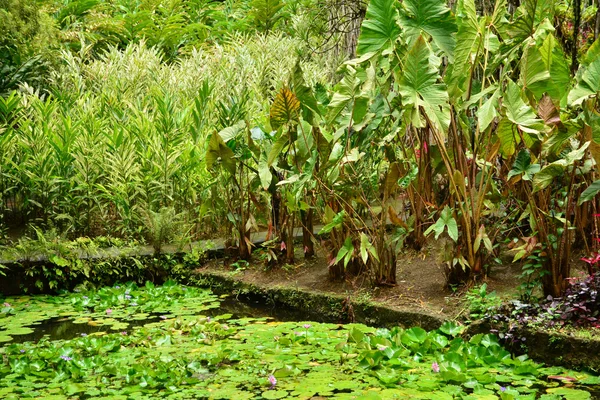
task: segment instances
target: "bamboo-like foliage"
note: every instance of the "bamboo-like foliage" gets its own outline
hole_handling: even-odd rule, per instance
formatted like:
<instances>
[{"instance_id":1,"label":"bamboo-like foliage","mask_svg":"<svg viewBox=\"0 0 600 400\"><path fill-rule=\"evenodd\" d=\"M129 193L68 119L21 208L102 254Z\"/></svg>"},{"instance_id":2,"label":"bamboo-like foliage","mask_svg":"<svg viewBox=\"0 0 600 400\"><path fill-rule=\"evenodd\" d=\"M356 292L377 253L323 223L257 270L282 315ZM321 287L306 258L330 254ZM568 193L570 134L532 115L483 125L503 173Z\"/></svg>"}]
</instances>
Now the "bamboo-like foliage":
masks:
<instances>
[{"instance_id":1,"label":"bamboo-like foliage","mask_svg":"<svg viewBox=\"0 0 600 400\"><path fill-rule=\"evenodd\" d=\"M2 121L1 150L0 201L5 224L30 223L55 226L75 234L147 237L148 215L170 208L194 227L192 235L204 235L223 227L228 214L219 204L228 190L206 171L204 159L208 136L218 124L225 124L239 112L249 116L248 124L261 126L269 111L269 98L286 78L296 61L294 49L303 46L300 41L274 34L269 36L237 36L224 45L209 50L198 50L175 64L164 64L159 50L133 45L121 51L115 48L96 60L65 52L66 66L52 77L55 83L51 94L16 92L4 99L0 97L0 117ZM305 64L314 83L320 78L320 68L315 62ZM241 92L246 93L244 101L231 108L231 99L240 98Z\"/></svg>"}]
</instances>

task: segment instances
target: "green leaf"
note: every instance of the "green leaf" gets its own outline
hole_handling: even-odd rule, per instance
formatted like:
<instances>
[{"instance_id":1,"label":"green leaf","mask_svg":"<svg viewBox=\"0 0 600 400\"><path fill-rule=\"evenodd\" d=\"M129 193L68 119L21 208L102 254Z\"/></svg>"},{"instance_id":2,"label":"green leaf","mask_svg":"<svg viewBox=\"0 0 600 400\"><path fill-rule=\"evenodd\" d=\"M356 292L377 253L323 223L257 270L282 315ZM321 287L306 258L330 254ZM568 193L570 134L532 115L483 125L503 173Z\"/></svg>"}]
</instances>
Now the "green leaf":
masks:
<instances>
[{"instance_id":1,"label":"green leaf","mask_svg":"<svg viewBox=\"0 0 600 400\"><path fill-rule=\"evenodd\" d=\"M508 179L510 179L514 176L522 175L522 179L528 181L532 179L533 175L540 171L540 164L531 164L531 157L529 151L524 149L519 152L516 158L512 168L508 175Z\"/></svg>"},{"instance_id":2,"label":"green leaf","mask_svg":"<svg viewBox=\"0 0 600 400\"><path fill-rule=\"evenodd\" d=\"M400 33L400 29L397 23L397 15L396 0L371 0L368 5L366 15L361 27L360 35L358 39L357 54L361 55L386 49L392 46L394 42Z\"/></svg>"},{"instance_id":3,"label":"green leaf","mask_svg":"<svg viewBox=\"0 0 600 400\"><path fill-rule=\"evenodd\" d=\"M544 127L543 121L537 118L537 116L530 106L525 103L521 97L521 89L513 82L509 79L504 98L503 105L506 111L506 116L510 121L518 126L520 130L537 135Z\"/></svg>"},{"instance_id":4,"label":"green leaf","mask_svg":"<svg viewBox=\"0 0 600 400\"><path fill-rule=\"evenodd\" d=\"M407 329L402 336L402 342L406 344L410 344L410 342L417 343L424 343L427 337L427 332L423 328L417 327L412 327L414 328Z\"/></svg>"},{"instance_id":5,"label":"green leaf","mask_svg":"<svg viewBox=\"0 0 600 400\"><path fill-rule=\"evenodd\" d=\"M547 82L550 78L548 67L542 58L542 55L535 42L532 42L525 47L521 60L520 65L521 72L520 76L521 90L530 90L538 100L546 92Z\"/></svg>"},{"instance_id":6,"label":"green leaf","mask_svg":"<svg viewBox=\"0 0 600 400\"><path fill-rule=\"evenodd\" d=\"M272 166L274 162L279 156L283 150L289 143L289 137L287 133L282 133L278 139L272 145L267 157L267 165Z\"/></svg>"},{"instance_id":7,"label":"green leaf","mask_svg":"<svg viewBox=\"0 0 600 400\"><path fill-rule=\"evenodd\" d=\"M446 225L448 230L448 234L451 239L455 242L457 242L459 233L458 232L458 228L456 220L452 218L446 222Z\"/></svg>"},{"instance_id":8,"label":"green leaf","mask_svg":"<svg viewBox=\"0 0 600 400\"><path fill-rule=\"evenodd\" d=\"M578 71L577 78L578 83L568 95L568 102L572 105L580 105L587 97L595 95L600 91L600 53L598 53L592 61L585 67L580 67L580 71Z\"/></svg>"},{"instance_id":9,"label":"green leaf","mask_svg":"<svg viewBox=\"0 0 600 400\"><path fill-rule=\"evenodd\" d=\"M359 329L355 327L350 331L349 335L348 339L355 343L359 343L363 341L365 334Z\"/></svg>"},{"instance_id":10,"label":"green leaf","mask_svg":"<svg viewBox=\"0 0 600 400\"><path fill-rule=\"evenodd\" d=\"M540 24L545 18L552 19L554 14L552 0L524 0L516 11L517 19L511 26L510 31L510 35L515 39L515 43L521 43L527 38L534 35L534 34L541 24Z\"/></svg>"},{"instance_id":11,"label":"green leaf","mask_svg":"<svg viewBox=\"0 0 600 400\"><path fill-rule=\"evenodd\" d=\"M262 393L262 398L267 399L280 399L287 398L289 393L285 390L267 390Z\"/></svg>"},{"instance_id":12,"label":"green leaf","mask_svg":"<svg viewBox=\"0 0 600 400\"><path fill-rule=\"evenodd\" d=\"M458 335L462 333L465 329L465 327L461 325L459 325L452 321L446 321L440 326L439 331L445 334L453 337Z\"/></svg>"},{"instance_id":13,"label":"green leaf","mask_svg":"<svg viewBox=\"0 0 600 400\"><path fill-rule=\"evenodd\" d=\"M420 115L420 108L422 107L424 111L435 127L440 133L444 133L448 128L450 119L448 99L448 95L443 84L437 83L439 78L437 66L431 65L430 61L431 57L431 50L423 38L420 35L407 55L404 64L403 75L399 83L399 89L404 103L412 106L411 110L412 114L411 121L417 127L423 127Z\"/></svg>"},{"instance_id":14,"label":"green leaf","mask_svg":"<svg viewBox=\"0 0 600 400\"><path fill-rule=\"evenodd\" d=\"M309 110L313 113L317 115L321 115L321 111L319 107L318 102L311 88L307 87L305 84L303 72L299 60L297 61L294 71L292 75L292 88L296 96L300 102L302 109ZM310 122L312 125L312 117L310 112L308 114L311 118ZM307 115L304 111L303 115Z\"/></svg>"},{"instance_id":15,"label":"green leaf","mask_svg":"<svg viewBox=\"0 0 600 400\"><path fill-rule=\"evenodd\" d=\"M571 77L569 67L566 60L567 60L561 46L552 34L548 34L542 45L539 49L543 61L550 75L549 79L538 84L534 84L534 90L539 92L545 90L552 99L560 102L566 95L570 86ZM540 86L539 90L536 86Z\"/></svg>"},{"instance_id":16,"label":"green leaf","mask_svg":"<svg viewBox=\"0 0 600 400\"><path fill-rule=\"evenodd\" d=\"M229 141L234 139L243 131L246 126L245 122L243 121L239 121L239 122L232 126L224 128L224 129L219 132L219 134L225 143L229 142Z\"/></svg>"},{"instance_id":17,"label":"green leaf","mask_svg":"<svg viewBox=\"0 0 600 400\"><path fill-rule=\"evenodd\" d=\"M285 14L281 12L286 5L285 1L279 0L252 0L251 5L251 14L254 18L254 21L259 28L267 32L271 30L284 15Z\"/></svg>"},{"instance_id":18,"label":"green leaf","mask_svg":"<svg viewBox=\"0 0 600 400\"><path fill-rule=\"evenodd\" d=\"M344 267L347 267L347 265L352 258L354 250L354 245L353 247L352 241L350 237L347 237L345 241L343 246L339 249L335 262L338 263L343 259L344 261Z\"/></svg>"},{"instance_id":19,"label":"green leaf","mask_svg":"<svg viewBox=\"0 0 600 400\"><path fill-rule=\"evenodd\" d=\"M597 180L592 183L581 195L579 199L578 204L580 205L585 202L592 200L600 191L600 180Z\"/></svg>"},{"instance_id":20,"label":"green leaf","mask_svg":"<svg viewBox=\"0 0 600 400\"><path fill-rule=\"evenodd\" d=\"M361 257L364 263L366 264L368 260L369 255L370 255L377 260L379 260L379 258L377 252L375 248L370 242L366 234L364 233L360 234L361 238L361 242L360 249Z\"/></svg>"},{"instance_id":21,"label":"green leaf","mask_svg":"<svg viewBox=\"0 0 600 400\"><path fill-rule=\"evenodd\" d=\"M454 50L454 62L452 65L452 71L449 86L449 91L453 97L458 97L460 93L466 90L465 84L470 78L470 73L471 69L476 63L476 57L481 47L481 42L482 36L475 6L474 0L461 0L457 5L457 17L458 31L456 35L456 46Z\"/></svg>"},{"instance_id":22,"label":"green leaf","mask_svg":"<svg viewBox=\"0 0 600 400\"><path fill-rule=\"evenodd\" d=\"M419 39L424 31L432 38L434 42L445 54L452 63L454 54L456 26L450 11L444 0L406 0L401 3L401 11L399 17L400 25L404 30L409 47L414 45Z\"/></svg>"},{"instance_id":23,"label":"green leaf","mask_svg":"<svg viewBox=\"0 0 600 400\"><path fill-rule=\"evenodd\" d=\"M372 246L369 241L368 237L363 232L359 235L361 236L360 253L364 264L366 264L368 260L368 253L367 246Z\"/></svg>"},{"instance_id":24,"label":"green leaf","mask_svg":"<svg viewBox=\"0 0 600 400\"><path fill-rule=\"evenodd\" d=\"M516 152L516 148L517 144L521 142L519 134L517 130L517 126L513 124L506 118L502 118L499 123L496 131L500 144L500 153L506 158L510 157Z\"/></svg>"},{"instance_id":25,"label":"green leaf","mask_svg":"<svg viewBox=\"0 0 600 400\"><path fill-rule=\"evenodd\" d=\"M356 76L356 72L350 67L348 67L348 72L340 82L336 85L334 93L328 107L329 107L328 122L329 124L333 123L340 113L352 104L357 94L357 91L361 81Z\"/></svg>"},{"instance_id":26,"label":"green leaf","mask_svg":"<svg viewBox=\"0 0 600 400\"><path fill-rule=\"evenodd\" d=\"M267 190L271 184L272 180L272 174L266 158L262 157L261 158L258 165L258 167L259 179L264 190Z\"/></svg>"},{"instance_id":27,"label":"green leaf","mask_svg":"<svg viewBox=\"0 0 600 400\"><path fill-rule=\"evenodd\" d=\"M333 217L331 222L330 222L324 226L322 228L318 233L319 235L328 233L335 228L342 226L342 224L346 215L346 213L343 209L342 211L338 213Z\"/></svg>"},{"instance_id":28,"label":"green leaf","mask_svg":"<svg viewBox=\"0 0 600 400\"><path fill-rule=\"evenodd\" d=\"M533 180L533 191L534 193L545 188L551 184L556 178L563 175L565 169L565 165L556 162L550 164L546 166L538 172L535 176Z\"/></svg>"},{"instance_id":29,"label":"green leaf","mask_svg":"<svg viewBox=\"0 0 600 400\"><path fill-rule=\"evenodd\" d=\"M496 90L490 98L485 101L482 105L477 111L477 117L479 121L479 125L480 131L485 131L491 123L498 115L497 109L499 96L500 96L500 90Z\"/></svg>"},{"instance_id":30,"label":"green leaf","mask_svg":"<svg viewBox=\"0 0 600 400\"><path fill-rule=\"evenodd\" d=\"M221 135L215 132L211 136L209 141L205 159L206 166L208 170L213 169L216 164L220 163L224 166L226 170L233 174L235 171L236 165L234 153L225 143L222 138Z\"/></svg>"},{"instance_id":31,"label":"green leaf","mask_svg":"<svg viewBox=\"0 0 600 400\"><path fill-rule=\"evenodd\" d=\"M76 393L80 393L86 391L87 387L81 384L77 383L69 383L66 385L65 392L70 396L72 396L76 394Z\"/></svg>"},{"instance_id":32,"label":"green leaf","mask_svg":"<svg viewBox=\"0 0 600 400\"><path fill-rule=\"evenodd\" d=\"M445 206L441 213L439 218L434 225L430 226L425 232L424 235L427 236L433 231L435 232L436 241L446 228L447 229L449 237L456 242L458 239L458 235L459 235L457 223L455 219L452 214L452 210L449 206Z\"/></svg>"}]
</instances>

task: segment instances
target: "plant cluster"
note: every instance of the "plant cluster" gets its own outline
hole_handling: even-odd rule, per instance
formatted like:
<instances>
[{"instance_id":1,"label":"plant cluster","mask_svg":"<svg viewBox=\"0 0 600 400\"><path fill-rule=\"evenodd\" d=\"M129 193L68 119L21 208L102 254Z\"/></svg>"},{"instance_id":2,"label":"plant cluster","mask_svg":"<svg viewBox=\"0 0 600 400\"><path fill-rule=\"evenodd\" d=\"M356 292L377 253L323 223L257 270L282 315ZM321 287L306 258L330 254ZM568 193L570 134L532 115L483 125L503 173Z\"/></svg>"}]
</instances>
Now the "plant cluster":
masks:
<instances>
[{"instance_id":1,"label":"plant cluster","mask_svg":"<svg viewBox=\"0 0 600 400\"><path fill-rule=\"evenodd\" d=\"M0 205L4 224L32 224L47 229L54 226L75 236L82 234L148 239L159 253L163 244L180 236L197 237L226 232L244 260L252 255L251 233L266 228L274 245L266 258L272 262L293 264L295 229L303 230L302 251L308 257L315 255L313 225L320 222L332 280L363 273L376 285L395 285L397 255L406 244L420 250L430 235L443 239L447 282L456 284L488 272L502 239L528 239L514 260L528 260L524 272L524 297L531 297L540 284L545 295L561 296L568 284L573 249L590 247L586 239L598 229L591 217L598 209L599 112L596 99L600 89L600 41L588 44L595 7L583 7L579 1L524 0L517 8L503 0L492 3L466 0L448 4L443 0L374 0L350 9L363 22L351 53L357 57L342 63L333 81L327 71L338 59L309 53L313 42L305 20L324 15L311 0L296 4L279 0L216 2L205 0L99 2L95 0L71 0L58 4L47 2L63 34L70 37L71 49L60 54L64 64L51 74L51 83L45 93L25 87L0 99ZM340 21L334 10L330 18L316 22Z\"/></svg>"},{"instance_id":2,"label":"plant cluster","mask_svg":"<svg viewBox=\"0 0 600 400\"><path fill-rule=\"evenodd\" d=\"M600 279L597 274L577 279L570 279L568 287L562 297L555 297L549 296L541 302L530 303L516 300L510 301L495 309L489 311L482 319L488 321L494 329L505 342L518 343L521 339L519 331L530 327L548 329L560 329L572 327L579 328L600 328L600 309L598 295L600 287Z\"/></svg>"},{"instance_id":3,"label":"plant cluster","mask_svg":"<svg viewBox=\"0 0 600 400\"><path fill-rule=\"evenodd\" d=\"M311 27L326 24L327 19L322 13L330 5L312 0L293 2L278 0L233 0L225 2L212 0L118 0L112 1L90 0L42 0L33 2L24 0L3 0L0 4L0 70L3 74L0 80L0 94L3 95L23 84L39 89L47 89L53 84L47 73L57 67L63 49L88 58L97 58L107 51L124 49L137 44L156 49L166 63L175 63L200 48L209 48L229 41L233 33L260 35L278 32L290 37L300 38L306 42L321 41L326 32L311 33Z\"/></svg>"},{"instance_id":4,"label":"plant cluster","mask_svg":"<svg viewBox=\"0 0 600 400\"><path fill-rule=\"evenodd\" d=\"M52 18L41 10L38 2L25 0L1 0L0 5L0 97L12 89L16 88L18 84L26 82L30 86L43 87L47 83L45 78L54 63L52 59L52 49L57 43L57 30L53 25Z\"/></svg>"},{"instance_id":5,"label":"plant cluster","mask_svg":"<svg viewBox=\"0 0 600 400\"><path fill-rule=\"evenodd\" d=\"M288 49L301 45L298 41L275 35L250 39L241 36L216 52L200 52L176 67L163 64L157 52L140 47L129 47L124 52L112 51L102 60L90 62L75 57L60 75L61 91L47 97L15 92L0 101L1 120L7 124L0 139L2 206L5 223L12 225L30 223L48 228L53 225L72 236L103 235L140 239L146 237L160 247L173 225L190 225L192 237L210 234L229 219L223 208L225 188L204 170L207 137L214 128L242 115L257 115L247 121L251 126L260 123L259 115L276 82L286 76L297 58L286 53ZM316 64L307 64L305 69L311 72L313 82L317 81ZM134 114L128 113L132 104L139 108ZM156 222L171 222L171 228Z\"/></svg>"},{"instance_id":6,"label":"plant cluster","mask_svg":"<svg viewBox=\"0 0 600 400\"><path fill-rule=\"evenodd\" d=\"M489 292L487 290L487 283L471 289L465 294L464 299L467 308L469 312L467 320L472 321L478 320L489 314L502 305L502 301L495 291Z\"/></svg>"},{"instance_id":7,"label":"plant cluster","mask_svg":"<svg viewBox=\"0 0 600 400\"><path fill-rule=\"evenodd\" d=\"M189 275L192 268L197 266L206 255L206 251L212 247L212 242L191 245L184 254L160 254L146 255L140 254L141 244L136 241L129 241L101 236L94 238L80 237L72 241L66 240L53 230L44 233L36 229L36 237L31 239L26 237L20 239L14 246L0 246L0 260L6 264L0 268L0 273L8 275L13 279L21 279L25 277L21 290L27 291L56 292L72 289L76 286L90 287L110 284L126 279L142 283L148 279L158 282L164 282L171 277L186 279ZM31 278L33 285L26 283Z\"/></svg>"}]
</instances>

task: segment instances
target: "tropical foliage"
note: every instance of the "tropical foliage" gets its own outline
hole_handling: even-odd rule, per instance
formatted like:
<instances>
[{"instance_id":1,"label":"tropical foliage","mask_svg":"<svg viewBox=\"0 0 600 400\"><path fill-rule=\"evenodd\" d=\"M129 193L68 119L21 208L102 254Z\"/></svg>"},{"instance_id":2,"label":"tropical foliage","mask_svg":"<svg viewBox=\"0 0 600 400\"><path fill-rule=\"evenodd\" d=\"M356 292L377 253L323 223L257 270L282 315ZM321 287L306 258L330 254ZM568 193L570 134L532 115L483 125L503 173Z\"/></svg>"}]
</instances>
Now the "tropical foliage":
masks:
<instances>
[{"instance_id":1,"label":"tropical foliage","mask_svg":"<svg viewBox=\"0 0 600 400\"><path fill-rule=\"evenodd\" d=\"M517 8L501 0L494 3L461 0L449 7L443 0L412 1L374 0L354 10L363 22L351 58L332 74L339 60L330 53L310 53L323 31L309 28L332 23L316 2L254 1L46 1L34 6L13 0L1 16L10 24L2 46L6 68L16 72L0 101L0 203L4 227L30 224L47 230L54 227L72 237L103 235L149 240L159 252L162 244L185 234L191 238L228 234L244 260L252 256L251 232L267 229L280 245L273 258L293 263L295 228L302 228L304 255L315 254L313 227L319 223L332 279L364 273L377 285L395 285L397 256L406 245L420 250L431 236L444 239L446 280L452 284L486 274L507 239L522 238L526 244L516 250L515 261L534 259L544 292L558 297L567 287L573 250L596 251L589 238L596 234L597 193L600 189L596 168L600 139L596 138L599 53L593 24L598 8L575 3L526 0ZM24 58L50 55L60 59L44 75L43 84L19 72ZM331 27L331 35L342 38L339 27ZM21 82L19 91L6 91Z\"/></svg>"},{"instance_id":2,"label":"tropical foliage","mask_svg":"<svg viewBox=\"0 0 600 400\"><path fill-rule=\"evenodd\" d=\"M237 274L261 258L269 271L280 266L288 277L301 266L297 257L311 258L332 281L397 286L404 251L425 257L435 248L449 288L465 284L466 323L481 319L499 329L502 342L523 348L519 328L569 329L598 328L599 201L600 123L600 11L597 2L576 0L369 0L0 0L0 263L0 273L16 289L59 294L5 298L0 311L0 398L277 398L588 399L600 380L588 374L546 367L505 350L493 334L467 335L461 325L449 322L429 332L419 327L379 329L364 326L275 321L250 315L226 315L227 303L207 290L183 286L167 279L187 279L203 258L205 239L217 239ZM509 258L520 264L520 301L505 302L485 284L469 288ZM581 257L586 276L574 280L574 260ZM352 300L347 297L343 308L352 315Z\"/></svg>"}]
</instances>

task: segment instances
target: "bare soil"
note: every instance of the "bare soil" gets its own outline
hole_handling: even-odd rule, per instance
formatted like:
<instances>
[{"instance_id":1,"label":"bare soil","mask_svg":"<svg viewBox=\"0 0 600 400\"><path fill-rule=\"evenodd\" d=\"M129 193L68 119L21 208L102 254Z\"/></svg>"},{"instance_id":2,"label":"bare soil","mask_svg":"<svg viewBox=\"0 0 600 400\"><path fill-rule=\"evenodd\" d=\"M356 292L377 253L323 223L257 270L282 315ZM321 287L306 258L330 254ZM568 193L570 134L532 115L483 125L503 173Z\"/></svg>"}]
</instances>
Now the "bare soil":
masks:
<instances>
[{"instance_id":1,"label":"bare soil","mask_svg":"<svg viewBox=\"0 0 600 400\"><path fill-rule=\"evenodd\" d=\"M446 287L441 252L434 243L421 251L407 251L399 256L397 266L397 285L386 287L374 287L365 276L349 277L340 283L329 280L327 261L323 249L318 249L317 256L305 260L301 253L296 254L297 261L294 265L266 267L264 262L256 257L248 267L239 267L232 261L220 259L209 262L199 270L210 270L226 273L244 282L269 287L281 286L325 293L329 293L348 296L351 300L371 300L400 309L421 310L433 314L449 318L453 318L465 311L466 305L462 298L472 285L487 283L488 291L494 291L503 298L516 297L521 265L507 262L503 265L493 267L488 276L467 286L451 289Z\"/></svg>"}]
</instances>

